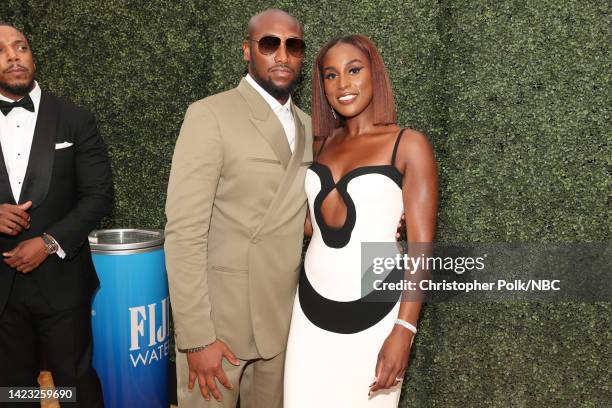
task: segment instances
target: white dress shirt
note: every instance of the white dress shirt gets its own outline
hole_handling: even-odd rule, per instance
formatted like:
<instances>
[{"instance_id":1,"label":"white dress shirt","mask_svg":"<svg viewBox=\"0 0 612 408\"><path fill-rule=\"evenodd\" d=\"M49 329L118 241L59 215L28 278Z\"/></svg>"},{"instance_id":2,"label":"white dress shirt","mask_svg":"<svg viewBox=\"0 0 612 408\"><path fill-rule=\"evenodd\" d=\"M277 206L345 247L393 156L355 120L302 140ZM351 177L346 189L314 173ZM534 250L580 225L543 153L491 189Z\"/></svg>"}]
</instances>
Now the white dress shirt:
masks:
<instances>
[{"instance_id":1,"label":"white dress shirt","mask_svg":"<svg viewBox=\"0 0 612 408\"><path fill-rule=\"evenodd\" d=\"M15 202L19 202L22 187L28 163L41 97L41 90L36 82L34 87L30 93L34 106L34 113L20 107L13 108L6 116L0 112L0 141L12 192ZM14 102L14 101L0 94L0 99L9 102Z\"/></svg>"},{"instance_id":2,"label":"white dress shirt","mask_svg":"<svg viewBox=\"0 0 612 408\"><path fill-rule=\"evenodd\" d=\"M34 113L20 107L15 107L6 115L0 112L0 142L13 196L18 204L22 188L28 164L41 97L41 89L36 81L35 86L29 94L34 104ZM59 245L57 255L61 258L65 258L65 253ZM14 101L0 94L0 99L9 102L14 102Z\"/></svg>"},{"instance_id":3,"label":"white dress shirt","mask_svg":"<svg viewBox=\"0 0 612 408\"><path fill-rule=\"evenodd\" d=\"M281 123L286 135L288 143L292 153L293 153L295 145L295 122L291 108L291 95L283 106L272 96L266 91L248 74L247 74L245 78L248 83L260 94L269 105L272 110L276 115Z\"/></svg>"}]
</instances>

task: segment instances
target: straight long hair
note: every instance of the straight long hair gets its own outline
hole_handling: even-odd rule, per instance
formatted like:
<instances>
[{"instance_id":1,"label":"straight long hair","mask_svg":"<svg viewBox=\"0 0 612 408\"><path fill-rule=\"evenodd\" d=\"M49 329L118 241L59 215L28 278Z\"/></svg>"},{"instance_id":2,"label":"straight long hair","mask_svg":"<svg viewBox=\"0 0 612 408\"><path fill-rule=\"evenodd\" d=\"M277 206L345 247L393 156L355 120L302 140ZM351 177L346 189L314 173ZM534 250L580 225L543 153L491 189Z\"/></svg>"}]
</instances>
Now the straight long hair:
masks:
<instances>
[{"instance_id":1,"label":"straight long hair","mask_svg":"<svg viewBox=\"0 0 612 408\"><path fill-rule=\"evenodd\" d=\"M330 49L337 44L349 44L354 46L364 53L368 58L371 66L373 90L374 125L386 125L396 123L397 118L392 88L383 59L373 43L368 37L361 35L349 35L335 38L325 44L319 52L315 60L312 73L312 117L313 135L320 138L330 136L336 128L342 125L342 118L334 118L331 107L326 97L323 82L323 60Z\"/></svg>"}]
</instances>

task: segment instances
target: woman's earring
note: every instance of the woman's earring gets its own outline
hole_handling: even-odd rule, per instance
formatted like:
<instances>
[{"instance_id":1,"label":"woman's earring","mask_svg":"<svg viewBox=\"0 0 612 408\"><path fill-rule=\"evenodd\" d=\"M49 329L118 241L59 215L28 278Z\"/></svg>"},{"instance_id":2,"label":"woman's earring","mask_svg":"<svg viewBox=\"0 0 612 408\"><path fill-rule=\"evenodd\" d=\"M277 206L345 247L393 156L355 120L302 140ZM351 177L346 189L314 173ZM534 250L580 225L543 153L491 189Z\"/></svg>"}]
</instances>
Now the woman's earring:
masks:
<instances>
[{"instance_id":1,"label":"woman's earring","mask_svg":"<svg viewBox=\"0 0 612 408\"><path fill-rule=\"evenodd\" d=\"M334 118L335 119L337 120L338 119L335 111L332 106L331 111Z\"/></svg>"}]
</instances>

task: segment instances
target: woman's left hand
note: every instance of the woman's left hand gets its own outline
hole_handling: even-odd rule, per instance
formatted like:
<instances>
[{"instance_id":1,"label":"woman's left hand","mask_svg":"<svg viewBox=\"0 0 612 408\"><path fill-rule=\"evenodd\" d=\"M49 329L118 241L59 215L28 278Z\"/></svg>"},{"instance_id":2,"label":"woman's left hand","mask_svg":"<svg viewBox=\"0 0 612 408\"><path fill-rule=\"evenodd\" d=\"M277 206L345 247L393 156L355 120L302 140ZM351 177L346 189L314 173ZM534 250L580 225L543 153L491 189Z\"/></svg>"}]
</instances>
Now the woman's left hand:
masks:
<instances>
[{"instance_id":1,"label":"woman's left hand","mask_svg":"<svg viewBox=\"0 0 612 408\"><path fill-rule=\"evenodd\" d=\"M375 373L375 378L373 383L370 387L368 396L382 389L388 389L402 380L407 369L413 333L405 328L395 325L392 331L385 340L378 355Z\"/></svg>"}]
</instances>

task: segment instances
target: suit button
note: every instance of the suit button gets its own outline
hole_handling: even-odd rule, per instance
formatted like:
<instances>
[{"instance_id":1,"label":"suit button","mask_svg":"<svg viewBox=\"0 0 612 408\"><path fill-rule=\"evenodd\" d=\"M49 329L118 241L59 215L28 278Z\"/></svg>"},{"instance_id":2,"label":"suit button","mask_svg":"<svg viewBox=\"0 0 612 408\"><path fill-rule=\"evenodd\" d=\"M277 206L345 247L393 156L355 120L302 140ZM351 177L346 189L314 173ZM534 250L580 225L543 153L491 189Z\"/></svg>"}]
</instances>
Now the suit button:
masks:
<instances>
[{"instance_id":1,"label":"suit button","mask_svg":"<svg viewBox=\"0 0 612 408\"><path fill-rule=\"evenodd\" d=\"M256 244L260 242L261 240L260 238L254 237L256 238L252 238L251 241L254 244Z\"/></svg>"}]
</instances>

